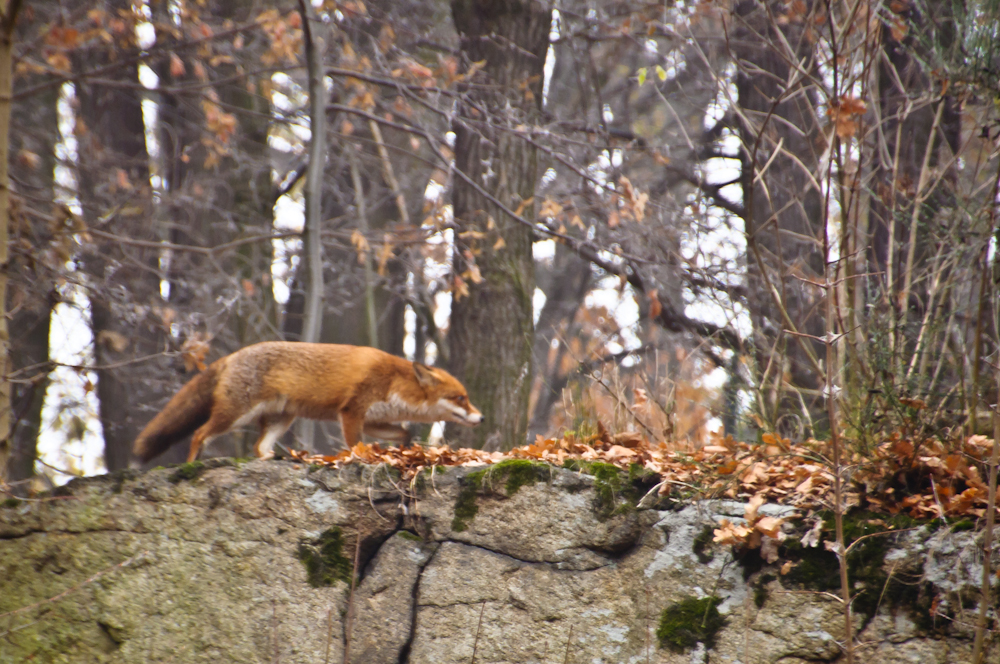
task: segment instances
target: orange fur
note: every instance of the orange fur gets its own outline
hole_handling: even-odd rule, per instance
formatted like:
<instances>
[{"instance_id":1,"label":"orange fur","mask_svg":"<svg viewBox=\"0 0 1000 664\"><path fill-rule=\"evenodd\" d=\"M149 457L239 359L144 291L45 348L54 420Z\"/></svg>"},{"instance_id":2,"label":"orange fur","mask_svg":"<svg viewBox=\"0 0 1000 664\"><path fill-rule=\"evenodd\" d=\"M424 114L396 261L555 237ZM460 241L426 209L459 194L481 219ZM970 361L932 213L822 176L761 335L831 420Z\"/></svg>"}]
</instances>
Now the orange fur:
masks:
<instances>
[{"instance_id":1,"label":"orange fur","mask_svg":"<svg viewBox=\"0 0 1000 664\"><path fill-rule=\"evenodd\" d=\"M414 363L373 348L342 345L287 342L265 342L246 347L217 361L183 387L137 437L132 451L143 463L164 451L193 431L188 460L193 461L207 442L241 424L256 422L262 430L254 451L262 459L272 456L271 447L297 417L326 420L339 419L347 446L356 445L362 433L399 442L406 440L406 430L391 423L449 421L473 427L483 419L481 413L469 403L467 392L460 382L444 370Z\"/></svg>"}]
</instances>

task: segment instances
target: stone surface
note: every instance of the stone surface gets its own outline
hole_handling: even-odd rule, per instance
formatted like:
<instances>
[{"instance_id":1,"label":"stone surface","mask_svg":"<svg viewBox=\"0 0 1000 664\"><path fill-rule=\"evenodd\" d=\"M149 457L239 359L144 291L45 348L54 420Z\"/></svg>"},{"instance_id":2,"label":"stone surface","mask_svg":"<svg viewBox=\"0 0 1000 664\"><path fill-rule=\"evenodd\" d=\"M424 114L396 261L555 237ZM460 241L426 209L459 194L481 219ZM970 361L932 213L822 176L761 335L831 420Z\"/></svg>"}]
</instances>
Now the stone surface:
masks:
<instances>
[{"instance_id":1,"label":"stone surface","mask_svg":"<svg viewBox=\"0 0 1000 664\"><path fill-rule=\"evenodd\" d=\"M621 508L610 518L592 476L554 468L543 479L510 492L499 482L474 496L478 512L456 531L455 508L470 485L468 475L482 468L449 468L404 484L384 468L353 466L338 471L277 462L215 460L199 468L183 467L78 480L51 498L0 506L0 662L132 662L293 663L342 662L349 632L349 662L461 663L533 663L788 664L843 661L843 617L836 596L783 584L777 565L745 569L728 548L709 546L699 557L694 543L721 518L738 519L744 507L732 501L707 501L664 511ZM887 602L868 623L856 616L858 662L957 664L970 661L978 577L976 533L920 528L891 536L884 567L889 574L906 572L928 588L948 615L929 622ZM662 611L675 602L712 595L719 597L718 611L727 621L712 645L699 642L679 653L659 646L655 633ZM349 579L314 588L299 554L335 531L342 538L341 562L362 571L352 592ZM1000 659L995 640L987 662Z\"/></svg>"}]
</instances>

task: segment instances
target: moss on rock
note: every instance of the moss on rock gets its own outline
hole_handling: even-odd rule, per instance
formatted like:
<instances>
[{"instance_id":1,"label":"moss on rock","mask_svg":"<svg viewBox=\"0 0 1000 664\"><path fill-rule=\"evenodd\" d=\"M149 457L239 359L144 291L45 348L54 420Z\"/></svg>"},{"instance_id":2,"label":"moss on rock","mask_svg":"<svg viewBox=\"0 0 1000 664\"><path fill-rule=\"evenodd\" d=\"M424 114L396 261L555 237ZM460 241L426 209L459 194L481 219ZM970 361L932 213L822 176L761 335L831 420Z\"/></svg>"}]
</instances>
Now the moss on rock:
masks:
<instances>
[{"instance_id":1,"label":"moss on rock","mask_svg":"<svg viewBox=\"0 0 1000 664\"><path fill-rule=\"evenodd\" d=\"M307 571L308 582L315 588L330 586L339 580L347 582L351 579L352 567L351 562L343 553L344 542L341 530L337 527L331 527L314 540L301 542L298 548L297 555Z\"/></svg>"},{"instance_id":2,"label":"moss on rock","mask_svg":"<svg viewBox=\"0 0 1000 664\"><path fill-rule=\"evenodd\" d=\"M660 481L659 476L647 470L639 464L632 464L627 473L613 464L602 462L594 462L578 460L569 460L564 464L564 468L592 476L597 499L596 507L599 518L606 519L616 515L631 512L649 489Z\"/></svg>"},{"instance_id":3,"label":"moss on rock","mask_svg":"<svg viewBox=\"0 0 1000 664\"><path fill-rule=\"evenodd\" d=\"M894 543L893 533L922 525L933 527L936 523L925 524L904 515L889 517L863 511L845 515L843 522L845 545L849 547L860 539L848 552L848 575L854 611L868 622L882 605L892 610L907 609L915 623L922 629L932 631L947 629L947 622L935 621L930 611L934 593L929 584L919 582L923 574L922 566L885 570L885 557ZM836 555L822 547L804 547L798 539L790 539L783 545L782 556L797 563L783 579L807 589L831 592L840 592L839 565ZM824 527L830 538L835 528L833 513L823 513Z\"/></svg>"},{"instance_id":4,"label":"moss on rock","mask_svg":"<svg viewBox=\"0 0 1000 664\"><path fill-rule=\"evenodd\" d=\"M759 609L763 608L769 594L767 586L770 582L774 581L776 577L770 574L762 574L753 582L753 597L755 606Z\"/></svg>"},{"instance_id":5,"label":"moss on rock","mask_svg":"<svg viewBox=\"0 0 1000 664\"><path fill-rule=\"evenodd\" d=\"M197 460L189 463L180 464L168 480L175 484L183 481L189 481L195 479L203 473L206 469L205 463Z\"/></svg>"},{"instance_id":6,"label":"moss on rock","mask_svg":"<svg viewBox=\"0 0 1000 664\"><path fill-rule=\"evenodd\" d=\"M708 564L714 557L714 553L710 549L713 542L714 534L714 529L712 525L706 525L694 539L692 548L693 552L701 564Z\"/></svg>"},{"instance_id":7,"label":"moss on rock","mask_svg":"<svg viewBox=\"0 0 1000 664\"><path fill-rule=\"evenodd\" d=\"M421 543L425 540L418 535L412 532L406 530L397 531L397 536L403 539L415 542L419 542Z\"/></svg>"},{"instance_id":8,"label":"moss on rock","mask_svg":"<svg viewBox=\"0 0 1000 664\"><path fill-rule=\"evenodd\" d=\"M494 488L502 484L504 488L503 495L511 498L521 487L533 484L540 480L548 480L551 476L551 467L546 464L523 459L509 459L481 470L470 473L460 480L462 487L456 499L452 530L456 532L463 532L478 512L477 496L482 495L496 495L500 493Z\"/></svg>"},{"instance_id":9,"label":"moss on rock","mask_svg":"<svg viewBox=\"0 0 1000 664\"><path fill-rule=\"evenodd\" d=\"M699 599L690 597L670 605L663 610L656 633L660 646L676 652L682 652L703 642L707 649L711 649L714 645L717 632L725 626L726 622L717 609L722 600L715 595Z\"/></svg>"}]
</instances>

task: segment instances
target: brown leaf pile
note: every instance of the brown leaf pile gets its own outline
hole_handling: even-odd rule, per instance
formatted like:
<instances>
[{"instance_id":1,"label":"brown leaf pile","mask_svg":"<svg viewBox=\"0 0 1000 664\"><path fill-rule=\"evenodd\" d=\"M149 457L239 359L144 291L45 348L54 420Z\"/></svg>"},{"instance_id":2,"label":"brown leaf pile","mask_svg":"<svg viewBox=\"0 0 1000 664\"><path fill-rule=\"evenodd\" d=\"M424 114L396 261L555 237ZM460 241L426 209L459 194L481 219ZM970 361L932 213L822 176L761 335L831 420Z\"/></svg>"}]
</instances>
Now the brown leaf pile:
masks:
<instances>
[{"instance_id":1,"label":"brown leaf pile","mask_svg":"<svg viewBox=\"0 0 1000 664\"><path fill-rule=\"evenodd\" d=\"M337 468L353 463L386 464L398 469L405 481L426 468L437 466L476 466L494 464L507 459L529 459L561 466L572 460L609 463L626 470L635 463L661 477L660 493L683 497L726 497L745 500L753 497L806 510L833 509L833 478L830 443L811 440L796 445L767 433L754 445L718 435L710 444L691 452L678 451L675 444L652 443L636 432L610 434L600 425L597 434L583 440L570 433L559 439L538 437L534 443L503 453L464 448L455 450L446 445L437 447L382 448L379 444L361 443L336 455L317 455L300 451L291 452L295 460ZM988 489L983 477L993 441L977 435L950 447L935 439L915 441L895 433L865 458L855 452L845 452L842 473L846 505L893 514L904 513L919 519L957 516L982 517L985 513Z\"/></svg>"},{"instance_id":2,"label":"brown leaf pile","mask_svg":"<svg viewBox=\"0 0 1000 664\"><path fill-rule=\"evenodd\" d=\"M773 563L779 558L779 546L788 536L780 529L785 519L776 517L759 515L758 511L765 501L763 495L757 494L750 499L746 507L743 523L734 523L726 519L720 519L719 528L713 531L714 536L713 541L717 543L751 549L760 549L766 562Z\"/></svg>"}]
</instances>

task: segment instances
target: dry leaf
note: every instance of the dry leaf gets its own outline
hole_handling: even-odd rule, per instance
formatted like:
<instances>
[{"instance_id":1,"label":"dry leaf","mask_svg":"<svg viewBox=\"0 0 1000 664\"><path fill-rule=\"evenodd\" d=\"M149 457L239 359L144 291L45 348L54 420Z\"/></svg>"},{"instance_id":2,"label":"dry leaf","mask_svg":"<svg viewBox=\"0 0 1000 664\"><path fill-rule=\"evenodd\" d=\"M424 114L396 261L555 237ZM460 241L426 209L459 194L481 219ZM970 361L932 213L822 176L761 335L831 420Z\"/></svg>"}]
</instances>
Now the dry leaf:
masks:
<instances>
[{"instance_id":1,"label":"dry leaf","mask_svg":"<svg viewBox=\"0 0 1000 664\"><path fill-rule=\"evenodd\" d=\"M127 349L129 345L129 339L122 334L118 332L110 330L102 330L98 333L97 342L109 348L116 353L120 353Z\"/></svg>"},{"instance_id":2,"label":"dry leaf","mask_svg":"<svg viewBox=\"0 0 1000 664\"><path fill-rule=\"evenodd\" d=\"M350 240L358 256L358 260L359 264L363 264L367 255L370 251L370 246L366 238L358 229L353 229Z\"/></svg>"},{"instance_id":3,"label":"dry leaf","mask_svg":"<svg viewBox=\"0 0 1000 664\"><path fill-rule=\"evenodd\" d=\"M185 73L185 66L181 58L175 53L170 53L170 60L169 69L170 75L174 78L181 78Z\"/></svg>"},{"instance_id":4,"label":"dry leaf","mask_svg":"<svg viewBox=\"0 0 1000 664\"><path fill-rule=\"evenodd\" d=\"M181 349L181 353L185 366L185 371L190 372L195 368L203 372L207 367L204 360L210 349L210 337L202 333L197 333L192 335L186 340Z\"/></svg>"},{"instance_id":5,"label":"dry leaf","mask_svg":"<svg viewBox=\"0 0 1000 664\"><path fill-rule=\"evenodd\" d=\"M649 317L654 320L659 318L662 312L662 306L658 298L658 289L653 289L647 294L650 304Z\"/></svg>"}]
</instances>

